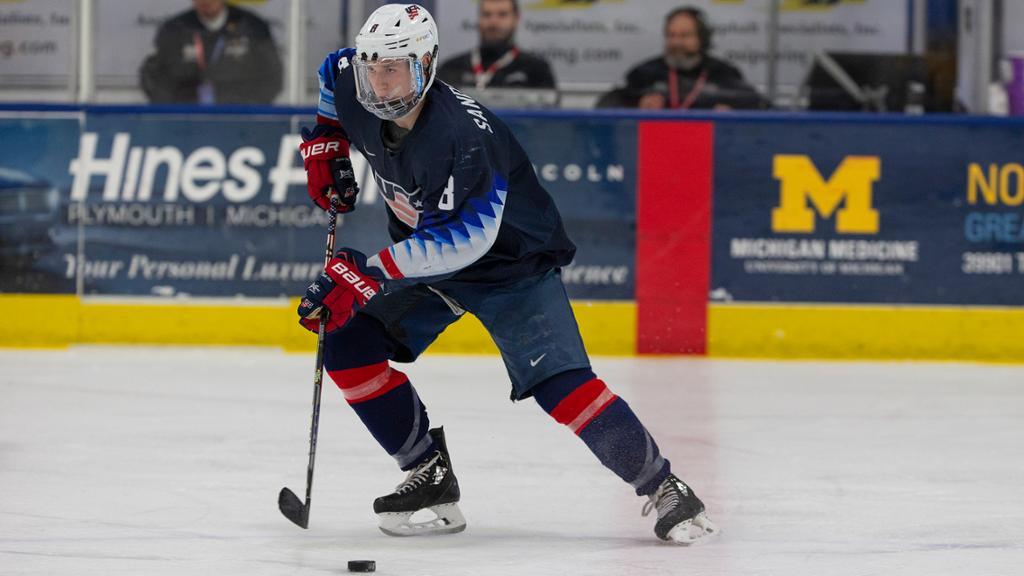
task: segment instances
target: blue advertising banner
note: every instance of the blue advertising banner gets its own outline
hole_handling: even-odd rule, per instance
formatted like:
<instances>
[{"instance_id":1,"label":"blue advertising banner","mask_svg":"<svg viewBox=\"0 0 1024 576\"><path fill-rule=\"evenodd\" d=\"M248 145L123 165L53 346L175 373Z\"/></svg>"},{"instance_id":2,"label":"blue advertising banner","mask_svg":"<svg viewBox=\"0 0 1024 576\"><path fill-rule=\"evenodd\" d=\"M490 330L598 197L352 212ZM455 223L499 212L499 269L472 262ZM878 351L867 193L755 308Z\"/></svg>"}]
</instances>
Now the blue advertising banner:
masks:
<instances>
[{"instance_id":1,"label":"blue advertising banner","mask_svg":"<svg viewBox=\"0 0 1024 576\"><path fill-rule=\"evenodd\" d=\"M712 284L712 301L931 304L964 305L1024 305L1024 193L1024 135L1018 126L1007 124L792 122L734 122L716 124Z\"/></svg>"},{"instance_id":2,"label":"blue advertising banner","mask_svg":"<svg viewBox=\"0 0 1024 576\"><path fill-rule=\"evenodd\" d=\"M100 114L88 115L77 154L68 167L74 178L69 197L68 224L83 226L84 254L69 259L69 272L80 257L83 262L84 293L130 295L252 296L271 297L297 294L319 273L327 216L306 199L304 176L290 117L248 117L134 116ZM370 203L340 223L339 240L367 251L385 242L383 209L379 203Z\"/></svg>"},{"instance_id":3,"label":"blue advertising banner","mask_svg":"<svg viewBox=\"0 0 1024 576\"><path fill-rule=\"evenodd\" d=\"M297 128L309 115L203 115L98 111L81 114L22 113L0 118L0 292L182 297L275 297L299 295L320 270L327 216L307 200ZM576 262L563 272L571 297L585 299L631 299L633 295L635 216L635 124L611 120L586 125L572 120L518 118L510 121L536 163L538 174L561 208L569 232L580 248ZM337 243L372 253L388 245L385 207L367 163L356 152L352 160L362 188L357 211L341 217Z\"/></svg>"},{"instance_id":4,"label":"blue advertising banner","mask_svg":"<svg viewBox=\"0 0 1024 576\"><path fill-rule=\"evenodd\" d=\"M601 120L513 118L508 123L534 162L539 179L555 199L570 237L579 248L572 265L563 270L562 278L572 298L633 300L635 283L637 136L635 121L606 119Z\"/></svg>"}]
</instances>

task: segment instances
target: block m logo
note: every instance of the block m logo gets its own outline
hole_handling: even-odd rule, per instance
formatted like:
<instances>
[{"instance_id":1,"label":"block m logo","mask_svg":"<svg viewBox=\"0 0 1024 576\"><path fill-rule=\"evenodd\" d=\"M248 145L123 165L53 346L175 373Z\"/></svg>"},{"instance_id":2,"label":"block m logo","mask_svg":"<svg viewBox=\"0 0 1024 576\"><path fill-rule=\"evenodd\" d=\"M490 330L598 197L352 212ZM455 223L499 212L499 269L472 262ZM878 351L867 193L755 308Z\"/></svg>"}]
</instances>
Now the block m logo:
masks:
<instances>
[{"instance_id":1,"label":"block m logo","mask_svg":"<svg viewBox=\"0 0 1024 576\"><path fill-rule=\"evenodd\" d=\"M810 158L802 155L775 155L773 166L773 177L780 182L780 206L772 211L772 231L779 233L814 233L817 216L828 218L836 214L835 224L837 232L843 234L876 234L879 230L879 213L872 206L873 184L879 180L881 171L880 158L872 156L850 156L845 158L826 182Z\"/></svg>"}]
</instances>

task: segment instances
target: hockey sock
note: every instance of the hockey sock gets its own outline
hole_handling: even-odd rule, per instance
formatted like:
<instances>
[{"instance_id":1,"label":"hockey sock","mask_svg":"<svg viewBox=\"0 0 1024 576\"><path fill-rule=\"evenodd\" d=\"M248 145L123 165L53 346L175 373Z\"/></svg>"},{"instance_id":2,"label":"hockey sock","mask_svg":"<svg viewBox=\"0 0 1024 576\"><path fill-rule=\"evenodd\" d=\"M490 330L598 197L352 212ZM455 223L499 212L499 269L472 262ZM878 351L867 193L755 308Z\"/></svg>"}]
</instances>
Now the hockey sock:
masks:
<instances>
[{"instance_id":1,"label":"hockey sock","mask_svg":"<svg viewBox=\"0 0 1024 576\"><path fill-rule=\"evenodd\" d=\"M605 466L633 487L638 495L651 495L670 473L670 463L660 455L658 446L625 401L614 394L588 369L571 371L556 375L536 386L533 392L538 404L558 422L567 426L580 438Z\"/></svg>"},{"instance_id":2,"label":"hockey sock","mask_svg":"<svg viewBox=\"0 0 1024 576\"><path fill-rule=\"evenodd\" d=\"M336 346L329 346L326 363L328 373L344 395L346 400L382 448L395 459L402 470L411 470L436 450L429 432L429 421L425 407L405 374L390 367L387 359L391 357L390 343L378 321L358 313L341 331L342 341ZM352 338L343 333L352 330Z\"/></svg>"}]
</instances>

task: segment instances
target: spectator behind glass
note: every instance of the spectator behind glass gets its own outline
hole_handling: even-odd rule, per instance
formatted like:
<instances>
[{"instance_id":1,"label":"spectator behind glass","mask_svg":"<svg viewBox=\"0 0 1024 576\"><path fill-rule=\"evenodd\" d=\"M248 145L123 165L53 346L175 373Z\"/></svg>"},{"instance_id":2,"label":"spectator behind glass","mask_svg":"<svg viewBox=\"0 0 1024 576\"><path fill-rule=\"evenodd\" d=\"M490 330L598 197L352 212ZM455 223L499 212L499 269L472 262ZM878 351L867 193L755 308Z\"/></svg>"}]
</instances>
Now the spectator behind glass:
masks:
<instances>
[{"instance_id":1,"label":"spectator behind glass","mask_svg":"<svg viewBox=\"0 0 1024 576\"><path fill-rule=\"evenodd\" d=\"M193 9L172 17L160 26L155 40L156 52L145 60L140 71L142 88L152 103L231 104L270 104L282 89L282 65L267 22L252 12L225 4L225 0L193 0Z\"/></svg>"},{"instance_id":2,"label":"spectator behind glass","mask_svg":"<svg viewBox=\"0 0 1024 576\"><path fill-rule=\"evenodd\" d=\"M738 69L732 65L709 54L712 43L712 31L701 10L691 7L674 9L666 16L664 29L665 53L640 64L628 71L626 88L617 90L603 98L605 106L614 105L647 109L753 109L766 107L764 100L753 87L746 83Z\"/></svg>"},{"instance_id":3,"label":"spectator behind glass","mask_svg":"<svg viewBox=\"0 0 1024 576\"><path fill-rule=\"evenodd\" d=\"M471 51L456 56L442 63L437 76L447 83L457 87L469 87L482 90L488 87L501 88L555 88L555 79L549 64L542 58L522 51L516 46L514 37L520 20L518 0L480 0L478 14L479 46Z\"/></svg>"}]
</instances>

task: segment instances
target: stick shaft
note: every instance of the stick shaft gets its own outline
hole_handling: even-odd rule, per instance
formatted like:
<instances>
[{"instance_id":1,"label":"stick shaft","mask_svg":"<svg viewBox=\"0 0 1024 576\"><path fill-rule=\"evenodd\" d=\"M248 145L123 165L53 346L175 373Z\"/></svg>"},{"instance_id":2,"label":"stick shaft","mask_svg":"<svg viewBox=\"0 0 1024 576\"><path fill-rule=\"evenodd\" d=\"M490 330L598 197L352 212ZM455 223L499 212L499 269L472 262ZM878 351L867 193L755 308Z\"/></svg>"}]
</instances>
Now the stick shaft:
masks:
<instances>
[{"instance_id":1,"label":"stick shaft","mask_svg":"<svg viewBox=\"0 0 1024 576\"><path fill-rule=\"evenodd\" d=\"M309 455L305 499L305 507L308 515L310 509L313 478L318 432L324 363L325 336L328 317L327 311L322 311L319 321L316 361L316 368L313 381L314 387L309 443ZM334 250L337 220L337 207L332 203L329 212L329 219L325 255L325 268L334 255Z\"/></svg>"}]
</instances>

